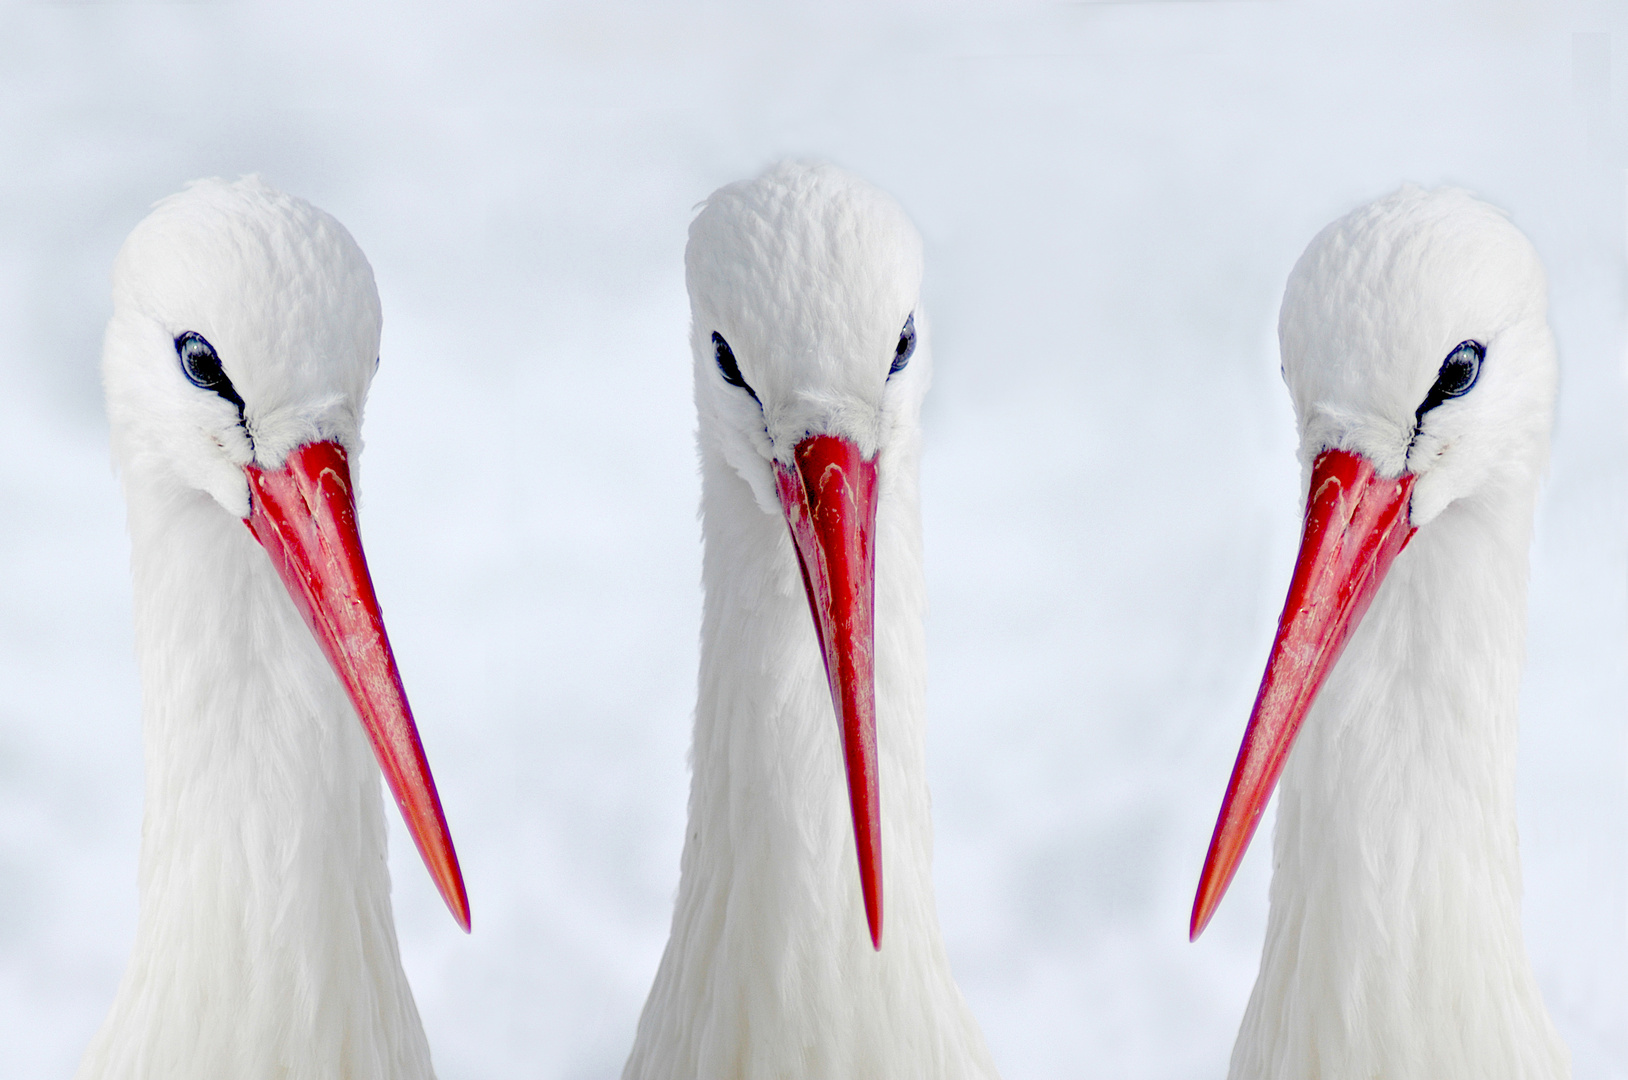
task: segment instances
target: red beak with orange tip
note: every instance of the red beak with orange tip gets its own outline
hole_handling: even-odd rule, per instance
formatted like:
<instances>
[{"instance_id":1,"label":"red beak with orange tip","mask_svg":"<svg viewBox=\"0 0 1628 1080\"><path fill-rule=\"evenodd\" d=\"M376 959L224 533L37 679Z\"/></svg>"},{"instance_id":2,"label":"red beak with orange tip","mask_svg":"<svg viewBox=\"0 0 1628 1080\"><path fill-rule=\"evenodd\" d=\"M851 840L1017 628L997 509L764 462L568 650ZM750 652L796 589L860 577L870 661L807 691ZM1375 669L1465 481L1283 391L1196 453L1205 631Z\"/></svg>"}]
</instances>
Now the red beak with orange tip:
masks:
<instances>
[{"instance_id":1,"label":"red beak with orange tip","mask_svg":"<svg viewBox=\"0 0 1628 1080\"><path fill-rule=\"evenodd\" d=\"M874 644L874 537L877 507L877 470L875 460L865 461L855 444L835 436L808 436L794 448L794 466L776 464L777 489L797 554L841 734L864 906L873 947L880 950L882 924L881 837L875 715Z\"/></svg>"},{"instance_id":2,"label":"red beak with orange tip","mask_svg":"<svg viewBox=\"0 0 1628 1080\"><path fill-rule=\"evenodd\" d=\"M1263 814L1302 723L1317 694L1369 606L1392 563L1416 531L1409 522L1410 497L1415 478L1410 473L1391 480L1378 475L1367 458L1344 450L1324 451L1314 462L1299 556L1267 666L1225 796L1198 887L1190 925L1190 938L1195 940L1208 924L1232 879Z\"/></svg>"},{"instance_id":3,"label":"red beak with orange tip","mask_svg":"<svg viewBox=\"0 0 1628 1080\"><path fill-rule=\"evenodd\" d=\"M386 633L361 544L346 450L336 442L326 441L305 445L290 454L282 468L271 472L252 464L245 468L251 488L251 511L245 523L266 552L294 602L344 686L360 718L391 791L419 851L442 896L461 928L470 931L470 913L461 871Z\"/></svg>"}]
</instances>

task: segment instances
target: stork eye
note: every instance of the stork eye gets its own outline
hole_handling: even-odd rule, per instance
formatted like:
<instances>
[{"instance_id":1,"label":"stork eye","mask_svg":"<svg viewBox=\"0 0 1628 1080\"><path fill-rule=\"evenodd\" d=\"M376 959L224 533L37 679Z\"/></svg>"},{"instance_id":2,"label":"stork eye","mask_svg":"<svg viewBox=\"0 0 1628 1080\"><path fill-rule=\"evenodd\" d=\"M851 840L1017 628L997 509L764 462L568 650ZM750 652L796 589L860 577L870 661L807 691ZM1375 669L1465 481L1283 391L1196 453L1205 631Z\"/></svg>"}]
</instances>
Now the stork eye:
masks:
<instances>
[{"instance_id":1,"label":"stork eye","mask_svg":"<svg viewBox=\"0 0 1628 1080\"><path fill-rule=\"evenodd\" d=\"M746 382L740 372L737 362L729 345L719 333L713 332L712 339L715 351L716 364L726 383L746 390L754 400L758 400L756 393Z\"/></svg>"},{"instance_id":2,"label":"stork eye","mask_svg":"<svg viewBox=\"0 0 1628 1080\"><path fill-rule=\"evenodd\" d=\"M908 316L902 330L896 346L895 355L890 366L889 377L905 368L914 352L917 338L913 313Z\"/></svg>"},{"instance_id":3,"label":"stork eye","mask_svg":"<svg viewBox=\"0 0 1628 1080\"><path fill-rule=\"evenodd\" d=\"M1474 386L1478 378L1485 351L1484 345L1472 340L1465 340L1453 348L1440 367L1437 379L1416 412L1416 422L1422 419L1423 415L1444 401L1462 396Z\"/></svg>"},{"instance_id":4,"label":"stork eye","mask_svg":"<svg viewBox=\"0 0 1628 1080\"><path fill-rule=\"evenodd\" d=\"M175 339L175 346L184 376L194 385L212 391L236 406L241 417L244 407L244 402L223 370L220 358L212 345L201 335L188 330Z\"/></svg>"}]
</instances>

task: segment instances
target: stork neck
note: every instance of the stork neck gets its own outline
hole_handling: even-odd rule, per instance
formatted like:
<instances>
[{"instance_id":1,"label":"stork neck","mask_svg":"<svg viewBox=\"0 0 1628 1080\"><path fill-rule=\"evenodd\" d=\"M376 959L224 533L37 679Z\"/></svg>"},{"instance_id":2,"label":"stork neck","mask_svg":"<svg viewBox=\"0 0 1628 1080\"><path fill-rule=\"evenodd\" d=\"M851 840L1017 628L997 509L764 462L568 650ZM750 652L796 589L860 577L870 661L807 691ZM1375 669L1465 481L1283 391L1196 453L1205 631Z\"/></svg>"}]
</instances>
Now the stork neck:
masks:
<instances>
[{"instance_id":1,"label":"stork neck","mask_svg":"<svg viewBox=\"0 0 1628 1080\"><path fill-rule=\"evenodd\" d=\"M399 959L390 904L383 811L376 766L346 696L249 531L205 494L159 490L128 475L137 650L143 685L146 795L139 874L140 912L135 949L110 1015L86 1055L79 1077L182 1077L331 1075L388 1078L431 1076L427 1046Z\"/></svg>"},{"instance_id":2,"label":"stork neck","mask_svg":"<svg viewBox=\"0 0 1628 1080\"><path fill-rule=\"evenodd\" d=\"M671 936L623 1080L681 1077L994 1076L983 1039L954 983L940 937L931 882L931 827L924 755L924 586L913 444L879 460L875 657L882 838L884 918L881 951L871 947L861 895L838 725L786 521L757 504L747 483L703 442L704 614L688 827Z\"/></svg>"},{"instance_id":3,"label":"stork neck","mask_svg":"<svg viewBox=\"0 0 1628 1080\"><path fill-rule=\"evenodd\" d=\"M1270 919L1258 980L1233 1054L1233 1078L1322 1075L1442 1078L1563 1077L1567 1055L1544 1010L1522 941L1514 791L1519 679L1524 644L1525 596L1533 494L1530 488L1452 505L1420 532L1397 560L1305 722L1283 777L1275 837Z\"/></svg>"}]
</instances>

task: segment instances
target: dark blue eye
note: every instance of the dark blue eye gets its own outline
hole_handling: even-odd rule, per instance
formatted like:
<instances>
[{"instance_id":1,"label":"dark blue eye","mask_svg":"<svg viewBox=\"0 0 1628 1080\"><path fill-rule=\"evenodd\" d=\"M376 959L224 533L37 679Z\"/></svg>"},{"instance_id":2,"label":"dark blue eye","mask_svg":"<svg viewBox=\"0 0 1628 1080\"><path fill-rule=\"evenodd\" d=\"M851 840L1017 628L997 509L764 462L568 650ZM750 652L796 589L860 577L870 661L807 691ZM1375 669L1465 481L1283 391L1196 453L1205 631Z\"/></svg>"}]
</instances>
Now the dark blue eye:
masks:
<instances>
[{"instance_id":1,"label":"dark blue eye","mask_svg":"<svg viewBox=\"0 0 1628 1080\"><path fill-rule=\"evenodd\" d=\"M188 330L175 339L175 346L184 376L195 386L212 391L235 405L241 417L245 403L224 372L219 356L212 345L201 335Z\"/></svg>"},{"instance_id":2,"label":"dark blue eye","mask_svg":"<svg viewBox=\"0 0 1628 1080\"><path fill-rule=\"evenodd\" d=\"M716 364L726 383L744 389L754 400L758 400L755 392L747 383L740 372L738 364L729 345L719 333L712 333Z\"/></svg>"},{"instance_id":3,"label":"dark blue eye","mask_svg":"<svg viewBox=\"0 0 1628 1080\"><path fill-rule=\"evenodd\" d=\"M890 366L889 377L905 368L914 352L917 338L913 313L907 317L896 346L895 355Z\"/></svg>"},{"instance_id":4,"label":"dark blue eye","mask_svg":"<svg viewBox=\"0 0 1628 1080\"><path fill-rule=\"evenodd\" d=\"M1459 397L1468 392L1477 382L1485 353L1484 345L1472 340L1465 340L1454 347L1441 365L1435 382L1416 412L1416 424L1421 421L1425 413L1447 400Z\"/></svg>"}]
</instances>

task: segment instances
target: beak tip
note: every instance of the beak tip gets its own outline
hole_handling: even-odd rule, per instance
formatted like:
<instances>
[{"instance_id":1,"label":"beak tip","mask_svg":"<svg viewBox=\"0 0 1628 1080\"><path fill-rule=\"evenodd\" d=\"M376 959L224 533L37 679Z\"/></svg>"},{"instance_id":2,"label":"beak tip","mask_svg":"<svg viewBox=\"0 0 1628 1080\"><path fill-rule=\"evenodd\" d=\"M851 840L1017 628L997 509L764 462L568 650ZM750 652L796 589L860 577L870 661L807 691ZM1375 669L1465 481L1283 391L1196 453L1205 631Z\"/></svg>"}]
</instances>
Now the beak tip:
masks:
<instances>
[{"instance_id":1,"label":"beak tip","mask_svg":"<svg viewBox=\"0 0 1628 1080\"><path fill-rule=\"evenodd\" d=\"M1244 850L1242 846L1226 844L1223 838L1218 835L1206 859L1195 894L1189 927L1189 942L1196 942L1212 920L1233 879ZM1246 846L1249 837L1243 839Z\"/></svg>"},{"instance_id":2,"label":"beak tip","mask_svg":"<svg viewBox=\"0 0 1628 1080\"><path fill-rule=\"evenodd\" d=\"M427 853L424 860L432 866L432 878L446 906L457 924L466 934L471 933L471 916L466 887L452 847L450 837L446 833L442 822L441 834L444 844L440 857L432 862Z\"/></svg>"},{"instance_id":3,"label":"beak tip","mask_svg":"<svg viewBox=\"0 0 1628 1080\"><path fill-rule=\"evenodd\" d=\"M460 886L455 892L443 891L442 896L444 902L458 927L466 934L470 934L472 930L472 923L470 910L467 899Z\"/></svg>"},{"instance_id":4,"label":"beak tip","mask_svg":"<svg viewBox=\"0 0 1628 1080\"><path fill-rule=\"evenodd\" d=\"M1207 910L1200 897L1195 899L1195 903L1190 920L1189 931L1189 942L1194 943L1203 933L1213 913L1213 910Z\"/></svg>"},{"instance_id":5,"label":"beak tip","mask_svg":"<svg viewBox=\"0 0 1628 1080\"><path fill-rule=\"evenodd\" d=\"M448 907L457 924L464 933L468 934L472 933L472 923L470 910L467 897L462 886L462 881L459 879L457 892L447 898Z\"/></svg>"},{"instance_id":6,"label":"beak tip","mask_svg":"<svg viewBox=\"0 0 1628 1080\"><path fill-rule=\"evenodd\" d=\"M883 922L880 867L873 848L861 856L861 893L870 939L875 951L880 952Z\"/></svg>"}]
</instances>

